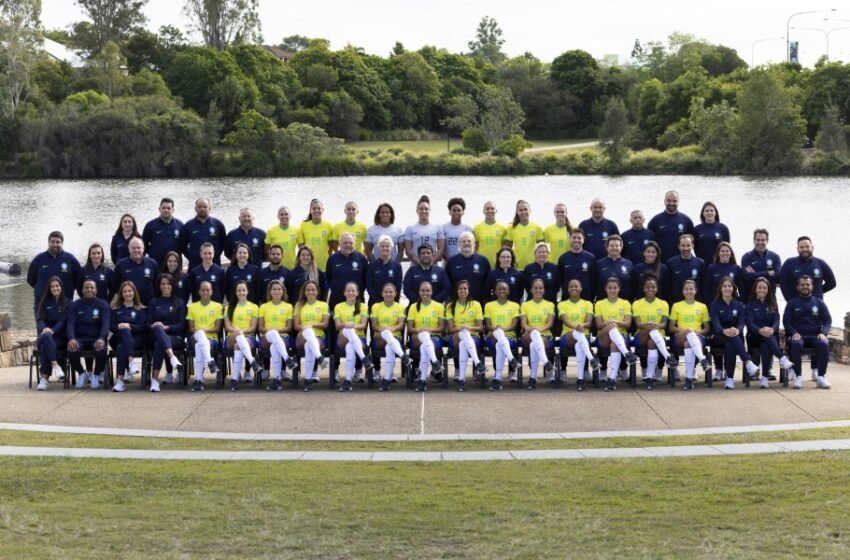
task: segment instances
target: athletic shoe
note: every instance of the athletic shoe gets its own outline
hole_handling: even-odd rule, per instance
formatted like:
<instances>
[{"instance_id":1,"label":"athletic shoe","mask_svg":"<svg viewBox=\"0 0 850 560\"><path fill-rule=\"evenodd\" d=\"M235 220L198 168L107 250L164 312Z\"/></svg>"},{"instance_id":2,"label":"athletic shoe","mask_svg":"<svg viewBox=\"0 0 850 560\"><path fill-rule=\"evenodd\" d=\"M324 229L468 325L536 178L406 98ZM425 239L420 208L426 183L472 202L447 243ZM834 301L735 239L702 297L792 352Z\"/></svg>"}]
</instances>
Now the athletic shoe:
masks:
<instances>
[{"instance_id":1,"label":"athletic shoe","mask_svg":"<svg viewBox=\"0 0 850 560\"><path fill-rule=\"evenodd\" d=\"M706 375L711 375L712 371L712 367L708 359L706 358L702 358L704 359L700 360L700 365L703 369Z\"/></svg>"},{"instance_id":2,"label":"athletic shoe","mask_svg":"<svg viewBox=\"0 0 850 560\"><path fill-rule=\"evenodd\" d=\"M652 390L654 389L654 385L655 379L651 377L646 379L646 389L648 390Z\"/></svg>"},{"instance_id":3,"label":"athletic shoe","mask_svg":"<svg viewBox=\"0 0 850 560\"><path fill-rule=\"evenodd\" d=\"M195 379L192 384L191 392L197 392L204 391L205 389L203 381L199 379Z\"/></svg>"},{"instance_id":4,"label":"athletic shoe","mask_svg":"<svg viewBox=\"0 0 850 560\"><path fill-rule=\"evenodd\" d=\"M728 390L734 390L735 388L735 382L733 378L729 376L726 380L725 385L725 389Z\"/></svg>"},{"instance_id":5,"label":"athletic shoe","mask_svg":"<svg viewBox=\"0 0 850 560\"><path fill-rule=\"evenodd\" d=\"M484 361L482 359L474 368L475 372L480 376L485 376L487 372L487 367Z\"/></svg>"},{"instance_id":6,"label":"athletic shoe","mask_svg":"<svg viewBox=\"0 0 850 560\"><path fill-rule=\"evenodd\" d=\"M694 388L693 379L689 378L686 378L684 386L684 390L693 390Z\"/></svg>"},{"instance_id":7,"label":"athletic shoe","mask_svg":"<svg viewBox=\"0 0 850 560\"><path fill-rule=\"evenodd\" d=\"M519 366L519 364L516 358L512 358L509 362L508 364L509 368L509 373L516 375L515 374Z\"/></svg>"},{"instance_id":8,"label":"athletic shoe","mask_svg":"<svg viewBox=\"0 0 850 560\"><path fill-rule=\"evenodd\" d=\"M287 369L292 370L297 366L297 363L295 359L291 356L290 356L286 359L285 364Z\"/></svg>"},{"instance_id":9,"label":"athletic shoe","mask_svg":"<svg viewBox=\"0 0 850 560\"><path fill-rule=\"evenodd\" d=\"M207 364L211 374L218 376L220 372L220 368L218 364L214 359Z\"/></svg>"},{"instance_id":10,"label":"athletic shoe","mask_svg":"<svg viewBox=\"0 0 850 560\"><path fill-rule=\"evenodd\" d=\"M78 375L75 387L76 386L77 389L82 389L85 387L87 380L87 375L84 371Z\"/></svg>"},{"instance_id":11,"label":"athletic shoe","mask_svg":"<svg viewBox=\"0 0 850 560\"><path fill-rule=\"evenodd\" d=\"M317 363L319 368L324 369L327 367L327 360L325 356L320 356Z\"/></svg>"},{"instance_id":12,"label":"athletic shoe","mask_svg":"<svg viewBox=\"0 0 850 560\"><path fill-rule=\"evenodd\" d=\"M491 380L490 391L501 391L502 389L502 384L501 380L495 378Z\"/></svg>"},{"instance_id":13,"label":"athletic shoe","mask_svg":"<svg viewBox=\"0 0 850 560\"><path fill-rule=\"evenodd\" d=\"M543 366L543 373L548 377L552 375L554 371L554 367L553 363L550 361Z\"/></svg>"},{"instance_id":14,"label":"athletic shoe","mask_svg":"<svg viewBox=\"0 0 850 560\"><path fill-rule=\"evenodd\" d=\"M409 355L405 354L403 354L401 358L402 365L409 368L412 362L412 360Z\"/></svg>"},{"instance_id":15,"label":"athletic shoe","mask_svg":"<svg viewBox=\"0 0 850 560\"><path fill-rule=\"evenodd\" d=\"M760 380L760 388L765 389L769 388L769 381L768 377L762 376Z\"/></svg>"},{"instance_id":16,"label":"athletic shoe","mask_svg":"<svg viewBox=\"0 0 850 560\"><path fill-rule=\"evenodd\" d=\"M261 371L260 378L263 380L268 380L270 377L269 371L264 368Z\"/></svg>"},{"instance_id":17,"label":"athletic shoe","mask_svg":"<svg viewBox=\"0 0 850 560\"><path fill-rule=\"evenodd\" d=\"M723 381L725 373L721 370L715 370L713 377L713 381Z\"/></svg>"},{"instance_id":18,"label":"athletic shoe","mask_svg":"<svg viewBox=\"0 0 850 560\"><path fill-rule=\"evenodd\" d=\"M60 382L64 382L65 378L65 374L61 367L58 364L52 367L52 374L56 379L56 380Z\"/></svg>"},{"instance_id":19,"label":"athletic shoe","mask_svg":"<svg viewBox=\"0 0 850 560\"><path fill-rule=\"evenodd\" d=\"M670 368L677 368L678 364L678 359L672 355L670 355L665 361L667 367Z\"/></svg>"},{"instance_id":20,"label":"athletic shoe","mask_svg":"<svg viewBox=\"0 0 850 560\"><path fill-rule=\"evenodd\" d=\"M367 375L373 373L374 371L374 365L370 357L368 356L364 356L361 361L362 361L363 366Z\"/></svg>"},{"instance_id":21,"label":"athletic shoe","mask_svg":"<svg viewBox=\"0 0 850 560\"><path fill-rule=\"evenodd\" d=\"M826 376L817 376L816 380L817 386L818 388L825 389L830 389L831 385L825 377Z\"/></svg>"},{"instance_id":22,"label":"athletic shoe","mask_svg":"<svg viewBox=\"0 0 850 560\"><path fill-rule=\"evenodd\" d=\"M795 376L792 388L797 389L801 389L803 386L803 377L802 375L799 375Z\"/></svg>"},{"instance_id":23,"label":"athletic shoe","mask_svg":"<svg viewBox=\"0 0 850 560\"><path fill-rule=\"evenodd\" d=\"M598 374L598 373L600 369L600 363L597 357L593 356L590 360L590 367L592 371Z\"/></svg>"},{"instance_id":24,"label":"athletic shoe","mask_svg":"<svg viewBox=\"0 0 850 560\"><path fill-rule=\"evenodd\" d=\"M517 375L515 374L514 374L509 377L509 382L512 383L516 383L518 379Z\"/></svg>"},{"instance_id":25,"label":"athletic shoe","mask_svg":"<svg viewBox=\"0 0 850 560\"><path fill-rule=\"evenodd\" d=\"M160 392L160 383L156 380L151 378L150 391L156 393Z\"/></svg>"},{"instance_id":26,"label":"athletic shoe","mask_svg":"<svg viewBox=\"0 0 850 560\"><path fill-rule=\"evenodd\" d=\"M663 377L663 371L660 369L656 369L655 374L653 378L655 380L661 380Z\"/></svg>"},{"instance_id":27,"label":"athletic shoe","mask_svg":"<svg viewBox=\"0 0 850 560\"><path fill-rule=\"evenodd\" d=\"M374 371L372 377L372 381L375 382L379 382L381 378L380 373L376 371Z\"/></svg>"},{"instance_id":28,"label":"athletic shoe","mask_svg":"<svg viewBox=\"0 0 850 560\"><path fill-rule=\"evenodd\" d=\"M268 379L268 374L262 366L259 360L255 360L250 366L255 376L259 376L263 379Z\"/></svg>"},{"instance_id":29,"label":"athletic shoe","mask_svg":"<svg viewBox=\"0 0 850 560\"><path fill-rule=\"evenodd\" d=\"M305 379L304 382L304 392L310 392L311 390L312 380L310 379Z\"/></svg>"},{"instance_id":30,"label":"athletic shoe","mask_svg":"<svg viewBox=\"0 0 850 560\"><path fill-rule=\"evenodd\" d=\"M623 369L625 370L619 370L619 374L620 380L621 380L625 381L630 379L630 373L628 369Z\"/></svg>"},{"instance_id":31,"label":"athletic shoe","mask_svg":"<svg viewBox=\"0 0 850 560\"><path fill-rule=\"evenodd\" d=\"M641 373L641 377L643 382L647 382L648 380L651 376L648 374L646 369L642 368Z\"/></svg>"},{"instance_id":32,"label":"athletic shoe","mask_svg":"<svg viewBox=\"0 0 850 560\"><path fill-rule=\"evenodd\" d=\"M465 381L461 380L458 383L458 392L464 392L465 390Z\"/></svg>"},{"instance_id":33,"label":"athletic shoe","mask_svg":"<svg viewBox=\"0 0 850 560\"><path fill-rule=\"evenodd\" d=\"M547 383L551 383L550 384L555 382L555 374L554 369L552 372L547 375Z\"/></svg>"},{"instance_id":34,"label":"athletic shoe","mask_svg":"<svg viewBox=\"0 0 850 560\"><path fill-rule=\"evenodd\" d=\"M635 353L631 352L627 352L625 355L625 359L627 364L631 365L638 361L638 357Z\"/></svg>"},{"instance_id":35,"label":"athletic shoe","mask_svg":"<svg viewBox=\"0 0 850 560\"><path fill-rule=\"evenodd\" d=\"M267 390L272 391L281 391L283 388L282 384L282 380L279 378L274 378L271 383L271 384L267 386Z\"/></svg>"},{"instance_id":36,"label":"athletic shoe","mask_svg":"<svg viewBox=\"0 0 850 560\"><path fill-rule=\"evenodd\" d=\"M39 379L39 382L37 388L38 391L46 391L48 388L48 379L43 377Z\"/></svg>"},{"instance_id":37,"label":"athletic shoe","mask_svg":"<svg viewBox=\"0 0 850 560\"><path fill-rule=\"evenodd\" d=\"M527 388L528 390L532 390L536 389L537 383L536 379L531 377L528 381Z\"/></svg>"},{"instance_id":38,"label":"athletic shoe","mask_svg":"<svg viewBox=\"0 0 850 560\"><path fill-rule=\"evenodd\" d=\"M172 384L174 381L173 376L171 373L167 373L165 377L162 382L162 384L167 385Z\"/></svg>"},{"instance_id":39,"label":"athletic shoe","mask_svg":"<svg viewBox=\"0 0 850 560\"><path fill-rule=\"evenodd\" d=\"M616 378L611 378L606 384L604 391L615 391L617 388L616 382Z\"/></svg>"},{"instance_id":40,"label":"athletic shoe","mask_svg":"<svg viewBox=\"0 0 850 560\"><path fill-rule=\"evenodd\" d=\"M95 374L97 375L92 374L90 378L90 383L91 389L99 389L102 381L101 378L100 374Z\"/></svg>"},{"instance_id":41,"label":"athletic shoe","mask_svg":"<svg viewBox=\"0 0 850 560\"><path fill-rule=\"evenodd\" d=\"M113 388L113 392L124 392L125 390L125 386L124 382L125 381L120 378L118 378L115 383L114 387Z\"/></svg>"},{"instance_id":42,"label":"athletic shoe","mask_svg":"<svg viewBox=\"0 0 850 560\"><path fill-rule=\"evenodd\" d=\"M138 367L135 360L130 361L128 370L124 377L124 382L133 382L135 375L139 372Z\"/></svg>"},{"instance_id":43,"label":"athletic shoe","mask_svg":"<svg viewBox=\"0 0 850 560\"><path fill-rule=\"evenodd\" d=\"M341 385L339 389L340 392L349 392L353 391L352 382L348 380L344 380Z\"/></svg>"},{"instance_id":44,"label":"athletic shoe","mask_svg":"<svg viewBox=\"0 0 850 560\"><path fill-rule=\"evenodd\" d=\"M788 357L783 355L782 357L781 355L779 362L780 368L788 370L793 369L793 364Z\"/></svg>"},{"instance_id":45,"label":"athletic shoe","mask_svg":"<svg viewBox=\"0 0 850 560\"><path fill-rule=\"evenodd\" d=\"M416 392L426 392L427 390L426 382L420 380L417 384L416 388L415 389Z\"/></svg>"},{"instance_id":46,"label":"athletic shoe","mask_svg":"<svg viewBox=\"0 0 850 560\"><path fill-rule=\"evenodd\" d=\"M233 391L238 391L239 389L239 383L237 379L231 379L230 384L230 390Z\"/></svg>"},{"instance_id":47,"label":"athletic shoe","mask_svg":"<svg viewBox=\"0 0 850 560\"><path fill-rule=\"evenodd\" d=\"M436 376L437 380L442 380L442 376L444 372L443 366L440 361L431 362L432 372L432 376Z\"/></svg>"},{"instance_id":48,"label":"athletic shoe","mask_svg":"<svg viewBox=\"0 0 850 560\"><path fill-rule=\"evenodd\" d=\"M777 379L775 375L773 373L769 373L768 376L769 380L774 381ZM792 370L793 372L793 369Z\"/></svg>"},{"instance_id":49,"label":"athletic shoe","mask_svg":"<svg viewBox=\"0 0 850 560\"><path fill-rule=\"evenodd\" d=\"M576 390L579 391L584 391L585 389L584 384L584 380L582 379L577 379L577 386Z\"/></svg>"},{"instance_id":50,"label":"athletic shoe","mask_svg":"<svg viewBox=\"0 0 850 560\"><path fill-rule=\"evenodd\" d=\"M245 373L243 377L242 376L242 381L245 383L252 383L253 381L253 379L250 373Z\"/></svg>"},{"instance_id":51,"label":"athletic shoe","mask_svg":"<svg viewBox=\"0 0 850 560\"><path fill-rule=\"evenodd\" d=\"M385 392L390 390L391 381L382 378L381 383L379 389L380 391Z\"/></svg>"}]
</instances>

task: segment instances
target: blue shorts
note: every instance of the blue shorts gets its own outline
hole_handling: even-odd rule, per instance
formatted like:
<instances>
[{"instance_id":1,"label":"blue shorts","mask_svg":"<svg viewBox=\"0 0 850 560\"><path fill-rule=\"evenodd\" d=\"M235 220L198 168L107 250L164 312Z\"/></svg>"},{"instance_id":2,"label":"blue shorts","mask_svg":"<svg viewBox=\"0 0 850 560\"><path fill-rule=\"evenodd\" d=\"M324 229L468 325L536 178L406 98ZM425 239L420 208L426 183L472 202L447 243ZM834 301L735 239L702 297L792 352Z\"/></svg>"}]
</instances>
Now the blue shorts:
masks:
<instances>
[{"instance_id":1,"label":"blue shorts","mask_svg":"<svg viewBox=\"0 0 850 560\"><path fill-rule=\"evenodd\" d=\"M252 335L245 337L248 343L252 350L257 348L258 342L256 336ZM227 339L225 339L224 346L225 350L232 350L236 348L230 348Z\"/></svg>"},{"instance_id":2,"label":"blue shorts","mask_svg":"<svg viewBox=\"0 0 850 560\"><path fill-rule=\"evenodd\" d=\"M384 340L379 336L373 336L371 340L371 347L373 351L377 351L379 348L379 341ZM400 335L394 335L394 337L401 345L402 340Z\"/></svg>"},{"instance_id":3,"label":"blue shorts","mask_svg":"<svg viewBox=\"0 0 850 560\"><path fill-rule=\"evenodd\" d=\"M544 346L547 350L553 348L553 340L552 336L541 336ZM523 346L525 345L523 341Z\"/></svg>"},{"instance_id":4,"label":"blue shorts","mask_svg":"<svg viewBox=\"0 0 850 560\"><path fill-rule=\"evenodd\" d=\"M672 349L677 350L684 350L684 348L679 348L676 335L670 338ZM703 347L703 348L707 345L707 341L706 337L702 335L698 335L698 337Z\"/></svg>"},{"instance_id":5,"label":"blue shorts","mask_svg":"<svg viewBox=\"0 0 850 560\"><path fill-rule=\"evenodd\" d=\"M496 348L496 340L492 337L488 337L486 340L486 345L489 350L495 352ZM517 348L517 341L514 337L506 337L509 342L510 347L512 352L516 352Z\"/></svg>"},{"instance_id":6,"label":"blue shorts","mask_svg":"<svg viewBox=\"0 0 850 560\"><path fill-rule=\"evenodd\" d=\"M473 341L477 349L479 350L482 348L482 344L481 339L478 335L470 333ZM454 337L449 337L448 344L448 349L453 352L457 349L454 348Z\"/></svg>"},{"instance_id":7,"label":"blue shorts","mask_svg":"<svg viewBox=\"0 0 850 560\"><path fill-rule=\"evenodd\" d=\"M434 345L436 353L442 351L443 344L443 340L441 336L437 335L431 335L431 339ZM410 349L415 349L413 341L416 338L418 341L418 337L414 336L408 340L408 345Z\"/></svg>"}]
</instances>

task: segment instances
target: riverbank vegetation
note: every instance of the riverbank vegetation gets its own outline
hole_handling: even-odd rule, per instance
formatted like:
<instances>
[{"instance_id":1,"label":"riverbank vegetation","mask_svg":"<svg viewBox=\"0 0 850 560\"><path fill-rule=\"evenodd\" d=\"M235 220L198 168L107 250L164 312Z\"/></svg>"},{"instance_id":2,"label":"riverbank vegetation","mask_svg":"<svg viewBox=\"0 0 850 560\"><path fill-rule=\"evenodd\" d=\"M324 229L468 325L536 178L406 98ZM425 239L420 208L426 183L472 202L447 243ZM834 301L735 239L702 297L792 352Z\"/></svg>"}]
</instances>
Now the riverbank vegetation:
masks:
<instances>
[{"instance_id":1,"label":"riverbank vegetation","mask_svg":"<svg viewBox=\"0 0 850 560\"><path fill-rule=\"evenodd\" d=\"M582 50L568 49L549 63L528 53L509 59L501 50L504 40L497 22L485 16L464 54L428 45L412 52L399 42L387 56L372 55L352 45L333 51L328 40L291 35L273 47L259 45L261 27L254 2L243 2L221 20L205 12L209 2L186 1L189 31L203 41L194 45L181 30L168 26L153 32L144 27L146 1L79 2L88 19L59 30L42 29L39 0L0 0L0 175L8 177L142 177L222 175L499 174L850 174L846 120L850 113L850 64L821 60L813 69L790 63L751 68L731 49L676 32L664 43L635 41L631 59L624 65L606 66ZM556 153L527 152L530 137L544 141L601 138L600 148ZM76 64L48 56L41 43L46 39L77 53L84 62ZM417 150L403 148L415 141Z\"/></svg>"}]
</instances>

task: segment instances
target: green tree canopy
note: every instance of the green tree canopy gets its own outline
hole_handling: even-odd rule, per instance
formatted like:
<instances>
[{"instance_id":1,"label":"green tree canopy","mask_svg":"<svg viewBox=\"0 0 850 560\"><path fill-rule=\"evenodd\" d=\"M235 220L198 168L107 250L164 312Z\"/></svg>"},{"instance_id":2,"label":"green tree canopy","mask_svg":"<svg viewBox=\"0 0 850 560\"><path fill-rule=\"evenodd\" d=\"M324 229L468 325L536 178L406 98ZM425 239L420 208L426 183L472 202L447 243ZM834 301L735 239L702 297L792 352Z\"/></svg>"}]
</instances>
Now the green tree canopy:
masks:
<instances>
[{"instance_id":1,"label":"green tree canopy","mask_svg":"<svg viewBox=\"0 0 850 560\"><path fill-rule=\"evenodd\" d=\"M501 51L501 47L506 41L502 38L503 32L494 18L485 15L480 22L476 30L475 39L467 44L473 57L479 58L493 65L498 65L507 58Z\"/></svg>"}]
</instances>

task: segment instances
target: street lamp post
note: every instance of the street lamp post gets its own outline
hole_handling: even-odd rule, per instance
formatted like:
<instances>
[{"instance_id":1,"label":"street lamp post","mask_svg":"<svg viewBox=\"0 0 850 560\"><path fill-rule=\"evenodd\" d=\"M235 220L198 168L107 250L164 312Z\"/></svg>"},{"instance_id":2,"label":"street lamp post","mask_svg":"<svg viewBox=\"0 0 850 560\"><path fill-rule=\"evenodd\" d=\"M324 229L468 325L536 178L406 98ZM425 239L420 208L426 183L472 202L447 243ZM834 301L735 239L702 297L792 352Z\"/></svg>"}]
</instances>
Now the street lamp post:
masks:
<instances>
[{"instance_id":1,"label":"street lamp post","mask_svg":"<svg viewBox=\"0 0 850 560\"><path fill-rule=\"evenodd\" d=\"M765 42L769 41L782 40L786 39L785 35L780 37L776 37L766 38L759 39L753 42L751 48L751 68L755 67L754 66L754 51L755 47L758 43Z\"/></svg>"},{"instance_id":2,"label":"street lamp post","mask_svg":"<svg viewBox=\"0 0 850 560\"><path fill-rule=\"evenodd\" d=\"M818 13L831 12L837 11L838 10L835 8L824 10L816 10L799 12L791 14L787 21L786 28L786 49L785 58L786 62L790 62L790 26L791 20L795 17L799 15Z\"/></svg>"},{"instance_id":3,"label":"street lamp post","mask_svg":"<svg viewBox=\"0 0 850 560\"><path fill-rule=\"evenodd\" d=\"M830 36L833 32L837 31L846 30L850 29L850 25L845 27L836 28L829 30L822 29L816 28L808 28L792 27L791 29L806 31L815 31L823 33L825 37L826 55L826 59L828 63L830 58L829 51L829 44Z\"/></svg>"}]
</instances>

